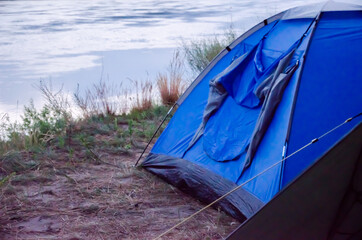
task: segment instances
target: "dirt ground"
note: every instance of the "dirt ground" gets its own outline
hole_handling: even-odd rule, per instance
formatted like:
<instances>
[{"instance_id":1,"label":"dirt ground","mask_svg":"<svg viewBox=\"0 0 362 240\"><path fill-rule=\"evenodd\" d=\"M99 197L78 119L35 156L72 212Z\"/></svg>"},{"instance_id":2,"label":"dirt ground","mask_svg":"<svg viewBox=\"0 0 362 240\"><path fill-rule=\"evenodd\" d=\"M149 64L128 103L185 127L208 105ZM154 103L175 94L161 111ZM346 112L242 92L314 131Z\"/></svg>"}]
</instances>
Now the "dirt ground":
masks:
<instances>
[{"instance_id":1,"label":"dirt ground","mask_svg":"<svg viewBox=\"0 0 362 240\"><path fill-rule=\"evenodd\" d=\"M204 206L203 204L183 193L142 169L137 169L133 166L142 149L135 150L130 153L121 153L116 151L98 150L97 154L102 161L94 161L86 160L87 151L77 150L71 154L60 148L54 148L41 155L42 160L34 165L34 159L39 159L36 152L22 152L17 157L21 159L22 164L33 164L34 166L20 174L13 174L0 189L0 239L65 239L69 240L84 239L152 239ZM238 226L238 222L234 219L215 209L209 209L191 221L169 233L164 239L223 239Z\"/></svg>"}]
</instances>

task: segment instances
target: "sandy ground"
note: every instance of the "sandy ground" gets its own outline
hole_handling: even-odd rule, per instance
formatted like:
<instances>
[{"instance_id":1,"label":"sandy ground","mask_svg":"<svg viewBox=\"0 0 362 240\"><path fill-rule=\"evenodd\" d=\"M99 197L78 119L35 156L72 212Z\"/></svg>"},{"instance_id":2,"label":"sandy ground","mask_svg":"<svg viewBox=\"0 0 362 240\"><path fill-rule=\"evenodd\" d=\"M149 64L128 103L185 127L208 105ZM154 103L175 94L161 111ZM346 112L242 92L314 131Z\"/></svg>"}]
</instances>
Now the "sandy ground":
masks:
<instances>
[{"instance_id":1,"label":"sandy ground","mask_svg":"<svg viewBox=\"0 0 362 240\"><path fill-rule=\"evenodd\" d=\"M86 151L78 150L71 154L63 149L55 148L40 156L33 152L21 152L19 157L23 163L33 164L32 160L41 158L40 164L34 164L34 167L20 174L13 175L0 189L0 239L66 239L70 240L83 239L152 239L168 229L186 217L203 207L203 204L185 194L142 169L137 169L133 166L142 149L135 150L130 153L111 152L106 149L96 151L102 162L89 160ZM209 209L189 222L173 231L162 239L223 239L238 226L238 222L234 219L215 209Z\"/></svg>"}]
</instances>

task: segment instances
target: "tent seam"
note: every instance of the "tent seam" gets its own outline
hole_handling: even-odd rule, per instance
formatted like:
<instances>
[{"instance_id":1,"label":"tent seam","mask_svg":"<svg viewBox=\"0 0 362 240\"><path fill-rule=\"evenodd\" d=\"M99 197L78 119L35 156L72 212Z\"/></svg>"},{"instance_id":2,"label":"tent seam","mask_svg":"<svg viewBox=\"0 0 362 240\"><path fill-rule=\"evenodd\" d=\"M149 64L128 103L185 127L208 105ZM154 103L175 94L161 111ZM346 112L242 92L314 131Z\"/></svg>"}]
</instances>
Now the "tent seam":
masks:
<instances>
[{"instance_id":1,"label":"tent seam","mask_svg":"<svg viewBox=\"0 0 362 240\"><path fill-rule=\"evenodd\" d=\"M283 151L286 155L281 157L285 158L288 154L288 149L290 134L294 117L295 110L296 104L298 98L298 94L300 89L300 85L301 79L303 75L305 63L309 52L310 46L314 36L315 31L318 25L320 19L322 15L322 12L319 12L319 13L313 22L315 22L305 52L303 57L303 61L300 67L301 67L300 73L297 80L297 84L296 86L295 93L292 104L291 111L289 116L289 120L288 124L287 133L285 138L285 142L283 147ZM285 163L284 161L281 166L281 171L279 185L279 192L282 188L283 176Z\"/></svg>"}]
</instances>

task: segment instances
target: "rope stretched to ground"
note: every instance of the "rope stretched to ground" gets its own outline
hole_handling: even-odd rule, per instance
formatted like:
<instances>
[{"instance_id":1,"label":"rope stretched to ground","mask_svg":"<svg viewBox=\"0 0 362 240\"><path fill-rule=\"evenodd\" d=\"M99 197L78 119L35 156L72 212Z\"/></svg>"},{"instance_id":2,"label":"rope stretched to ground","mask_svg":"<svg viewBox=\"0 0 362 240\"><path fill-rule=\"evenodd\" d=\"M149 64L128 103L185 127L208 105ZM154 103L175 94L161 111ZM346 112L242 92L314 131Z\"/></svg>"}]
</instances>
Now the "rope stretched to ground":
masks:
<instances>
[{"instance_id":1,"label":"rope stretched to ground","mask_svg":"<svg viewBox=\"0 0 362 240\"><path fill-rule=\"evenodd\" d=\"M319 137L314 139L310 142L297 150L286 157L270 166L259 173L253 177L249 179L240 185L231 190L220 197L201 209L184 219L155 238L152 240L156 240L159 239L167 234L173 230L194 217L208 208L212 206L226 197L239 189L245 185L259 176L263 174L274 167L283 162L297 153L308 147L314 143L318 142L319 140L352 120L353 119L362 115L362 113L360 113L355 116L350 118L349 118L342 123L331 129Z\"/></svg>"},{"instance_id":2,"label":"rope stretched to ground","mask_svg":"<svg viewBox=\"0 0 362 240\"><path fill-rule=\"evenodd\" d=\"M163 124L174 108L177 104L177 102L175 102L164 117L163 119L153 134L143 151L136 162L134 166L134 167L138 167L137 166L143 155L148 148L153 139L156 135L157 133L160 129Z\"/></svg>"}]
</instances>

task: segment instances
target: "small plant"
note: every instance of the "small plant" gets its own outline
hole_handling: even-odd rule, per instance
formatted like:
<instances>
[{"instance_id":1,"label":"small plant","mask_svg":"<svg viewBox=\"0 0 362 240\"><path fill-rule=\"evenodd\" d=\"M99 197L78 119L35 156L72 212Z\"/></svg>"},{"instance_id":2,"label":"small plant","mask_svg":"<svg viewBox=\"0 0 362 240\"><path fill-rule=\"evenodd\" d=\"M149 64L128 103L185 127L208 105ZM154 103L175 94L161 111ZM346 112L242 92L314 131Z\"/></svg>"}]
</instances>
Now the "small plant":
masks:
<instances>
[{"instance_id":1,"label":"small plant","mask_svg":"<svg viewBox=\"0 0 362 240\"><path fill-rule=\"evenodd\" d=\"M113 139L109 141L109 145L113 146L114 147L121 147L124 143L124 139L120 137L115 136L114 139Z\"/></svg>"},{"instance_id":2,"label":"small plant","mask_svg":"<svg viewBox=\"0 0 362 240\"><path fill-rule=\"evenodd\" d=\"M35 145L40 144L46 143L53 139L57 136L65 133L67 122L66 118L62 112L52 110L49 106L45 105L40 111L36 110L32 101L31 101L29 105L24 107L24 115L22 116L23 122L23 130L26 136L26 142L27 146Z\"/></svg>"},{"instance_id":3,"label":"small plant","mask_svg":"<svg viewBox=\"0 0 362 240\"><path fill-rule=\"evenodd\" d=\"M146 129L145 128L144 134L146 138L147 139L151 139L151 138L153 135L157 127L153 122L151 125L150 123Z\"/></svg>"},{"instance_id":4,"label":"small plant","mask_svg":"<svg viewBox=\"0 0 362 240\"><path fill-rule=\"evenodd\" d=\"M129 120L128 123L128 132L130 137L132 137L134 132L134 121L133 120Z\"/></svg>"},{"instance_id":5,"label":"small plant","mask_svg":"<svg viewBox=\"0 0 362 240\"><path fill-rule=\"evenodd\" d=\"M111 127L107 124L101 124L98 129L98 133L105 135L109 134L109 133L111 130L112 125Z\"/></svg>"},{"instance_id":6,"label":"small plant","mask_svg":"<svg viewBox=\"0 0 362 240\"><path fill-rule=\"evenodd\" d=\"M127 144L123 147L127 150L128 150L132 148L132 146L129 142L129 144Z\"/></svg>"},{"instance_id":7,"label":"small plant","mask_svg":"<svg viewBox=\"0 0 362 240\"><path fill-rule=\"evenodd\" d=\"M92 145L94 145L95 140L93 136L90 136L83 133L79 133L81 134L76 135L76 138L81 144L82 145L88 148L89 147Z\"/></svg>"},{"instance_id":8,"label":"small plant","mask_svg":"<svg viewBox=\"0 0 362 240\"><path fill-rule=\"evenodd\" d=\"M118 131L118 120L116 116L114 119L114 123L113 127L115 131Z\"/></svg>"},{"instance_id":9,"label":"small plant","mask_svg":"<svg viewBox=\"0 0 362 240\"><path fill-rule=\"evenodd\" d=\"M68 156L70 160L72 160L74 155L74 149L69 147L67 150L68 150Z\"/></svg>"},{"instance_id":10,"label":"small plant","mask_svg":"<svg viewBox=\"0 0 362 240\"><path fill-rule=\"evenodd\" d=\"M65 137L63 136L58 136L57 139L57 144L59 148L64 148L65 144Z\"/></svg>"}]
</instances>

